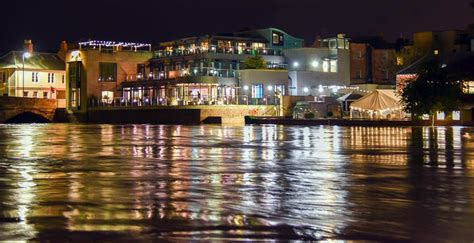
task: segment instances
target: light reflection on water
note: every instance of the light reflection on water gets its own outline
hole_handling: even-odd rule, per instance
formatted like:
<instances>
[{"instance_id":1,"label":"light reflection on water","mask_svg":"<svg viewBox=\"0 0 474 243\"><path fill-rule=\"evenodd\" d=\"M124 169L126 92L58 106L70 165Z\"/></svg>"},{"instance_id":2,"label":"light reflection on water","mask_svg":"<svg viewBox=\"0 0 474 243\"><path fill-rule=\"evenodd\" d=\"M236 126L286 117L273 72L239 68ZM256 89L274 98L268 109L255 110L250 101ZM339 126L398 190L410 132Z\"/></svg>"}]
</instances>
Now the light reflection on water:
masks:
<instances>
[{"instance_id":1,"label":"light reflection on water","mask_svg":"<svg viewBox=\"0 0 474 243\"><path fill-rule=\"evenodd\" d=\"M318 126L314 127L256 126L230 127L211 126L93 125L48 124L44 125L0 125L0 240L59 239L66 237L82 240L97 240L102 238L133 239L191 239L204 237L208 239L320 239L417 240L421 241L444 240L464 241L473 240L474 210L473 140L464 134L474 132L471 128L422 127L414 128Z\"/></svg>"}]
</instances>

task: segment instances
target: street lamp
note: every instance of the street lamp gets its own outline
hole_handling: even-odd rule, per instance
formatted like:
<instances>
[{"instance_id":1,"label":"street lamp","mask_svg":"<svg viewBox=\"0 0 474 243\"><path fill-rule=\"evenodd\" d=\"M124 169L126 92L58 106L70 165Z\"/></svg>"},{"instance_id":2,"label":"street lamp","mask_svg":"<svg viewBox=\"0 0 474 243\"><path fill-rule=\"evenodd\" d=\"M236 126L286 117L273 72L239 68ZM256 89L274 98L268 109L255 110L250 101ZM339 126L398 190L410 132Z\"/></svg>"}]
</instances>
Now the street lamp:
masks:
<instances>
[{"instance_id":1,"label":"street lamp","mask_svg":"<svg viewBox=\"0 0 474 243\"><path fill-rule=\"evenodd\" d=\"M31 53L27 52L24 52L22 56L22 77L23 75L22 82L22 89L23 95L22 93L23 97L25 93L25 88L24 84L25 80L25 59L27 59L31 57Z\"/></svg>"}]
</instances>

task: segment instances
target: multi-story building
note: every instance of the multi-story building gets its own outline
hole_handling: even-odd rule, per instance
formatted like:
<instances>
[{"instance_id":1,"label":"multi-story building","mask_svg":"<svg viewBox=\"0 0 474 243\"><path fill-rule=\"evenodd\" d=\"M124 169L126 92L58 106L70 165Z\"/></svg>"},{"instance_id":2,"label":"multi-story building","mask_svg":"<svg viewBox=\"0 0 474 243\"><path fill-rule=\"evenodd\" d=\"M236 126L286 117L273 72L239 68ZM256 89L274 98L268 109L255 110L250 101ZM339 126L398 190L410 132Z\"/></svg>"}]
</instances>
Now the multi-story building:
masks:
<instances>
[{"instance_id":1,"label":"multi-story building","mask_svg":"<svg viewBox=\"0 0 474 243\"><path fill-rule=\"evenodd\" d=\"M457 30L448 30L444 31L432 31L418 32L413 34L413 45L416 51L421 56L434 54L435 55L449 55L455 53L462 53L470 51L471 47L470 46L471 39L467 31Z\"/></svg>"},{"instance_id":2,"label":"multi-story building","mask_svg":"<svg viewBox=\"0 0 474 243\"><path fill-rule=\"evenodd\" d=\"M226 97L236 98L239 94L254 98L263 98L269 94L273 95L276 88L283 94L288 93L288 74L284 71L286 63L283 51L292 48L303 48L303 40L292 36L278 29L269 28L259 30L238 32L229 34L210 35L186 38L168 42L161 43L161 48L150 62L150 71L156 84L164 89L163 84L175 84L175 88L170 90L162 91L163 95L169 94L173 97L181 97L181 101L188 100L193 100L195 96L199 96L207 103L223 102ZM246 59L259 54L265 61L269 70L260 70L244 71L243 63ZM176 103L180 101L173 99L169 102Z\"/></svg>"},{"instance_id":3,"label":"multi-story building","mask_svg":"<svg viewBox=\"0 0 474 243\"><path fill-rule=\"evenodd\" d=\"M351 39L350 48L350 68L351 84L354 85L373 84L378 85L394 85L395 83L397 67L402 63L397 62L397 52L394 44L387 43L382 37L377 36L375 37L355 38Z\"/></svg>"},{"instance_id":4,"label":"multi-story building","mask_svg":"<svg viewBox=\"0 0 474 243\"><path fill-rule=\"evenodd\" d=\"M122 99L122 91L118 87L125 82L146 79L148 74L145 71L145 66L152 56L151 48L151 44L104 41L89 41L78 43L78 48L70 48L64 53L66 62L68 99L67 105L68 109L79 113L87 111L88 105L95 102L111 103L118 99Z\"/></svg>"},{"instance_id":5,"label":"multi-story building","mask_svg":"<svg viewBox=\"0 0 474 243\"><path fill-rule=\"evenodd\" d=\"M0 96L9 96L39 98L65 100L65 64L58 54L52 53L34 52L33 48L33 44L31 40L25 40L25 51L12 51L0 58Z\"/></svg>"},{"instance_id":6,"label":"multi-story building","mask_svg":"<svg viewBox=\"0 0 474 243\"><path fill-rule=\"evenodd\" d=\"M305 48L295 48L283 50L283 54L288 65L287 67L288 71L290 87L290 95L300 96L301 95L315 95L313 96L328 95L336 91L340 88L350 85L350 65L349 42L343 33L336 36L338 37L320 39L319 37L313 47Z\"/></svg>"}]
</instances>

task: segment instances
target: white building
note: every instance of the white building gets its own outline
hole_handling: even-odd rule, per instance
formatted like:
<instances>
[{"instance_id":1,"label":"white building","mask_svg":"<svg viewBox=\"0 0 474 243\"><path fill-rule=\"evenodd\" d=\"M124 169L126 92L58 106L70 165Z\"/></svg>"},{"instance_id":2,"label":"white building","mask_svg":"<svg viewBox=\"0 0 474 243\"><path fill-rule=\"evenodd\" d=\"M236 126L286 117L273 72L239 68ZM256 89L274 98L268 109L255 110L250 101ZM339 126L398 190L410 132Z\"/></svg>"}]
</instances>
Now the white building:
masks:
<instances>
[{"instance_id":1,"label":"white building","mask_svg":"<svg viewBox=\"0 0 474 243\"><path fill-rule=\"evenodd\" d=\"M64 61L56 53L49 53L33 52L33 45L29 39L25 43L25 51L12 51L1 57L0 58L0 96L7 96L53 99L65 100L65 82L66 78L65 65Z\"/></svg>"}]
</instances>

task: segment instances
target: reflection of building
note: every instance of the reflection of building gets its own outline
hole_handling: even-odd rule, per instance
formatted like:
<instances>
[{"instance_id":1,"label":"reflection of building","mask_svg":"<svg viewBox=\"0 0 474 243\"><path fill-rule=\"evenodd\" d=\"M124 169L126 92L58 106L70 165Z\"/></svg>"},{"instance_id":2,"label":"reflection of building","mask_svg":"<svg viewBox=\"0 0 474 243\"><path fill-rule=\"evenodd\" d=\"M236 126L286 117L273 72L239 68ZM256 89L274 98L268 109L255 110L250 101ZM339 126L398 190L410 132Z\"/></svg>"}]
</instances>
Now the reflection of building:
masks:
<instances>
[{"instance_id":1,"label":"reflection of building","mask_svg":"<svg viewBox=\"0 0 474 243\"><path fill-rule=\"evenodd\" d=\"M0 58L0 95L8 96L54 99L65 99L65 68L64 61L56 53L50 53L34 52L31 40L25 40L25 52L13 51Z\"/></svg>"},{"instance_id":2,"label":"reflection of building","mask_svg":"<svg viewBox=\"0 0 474 243\"><path fill-rule=\"evenodd\" d=\"M103 102L112 102L112 99L123 96L117 89L120 84L129 80L135 80L144 78L145 74L145 64L152 56L150 51L151 47L149 44L97 41L83 42L79 44L79 49L75 50L70 50L66 53L67 71L68 102L67 107L72 110L86 111L88 103L100 100Z\"/></svg>"}]
</instances>

